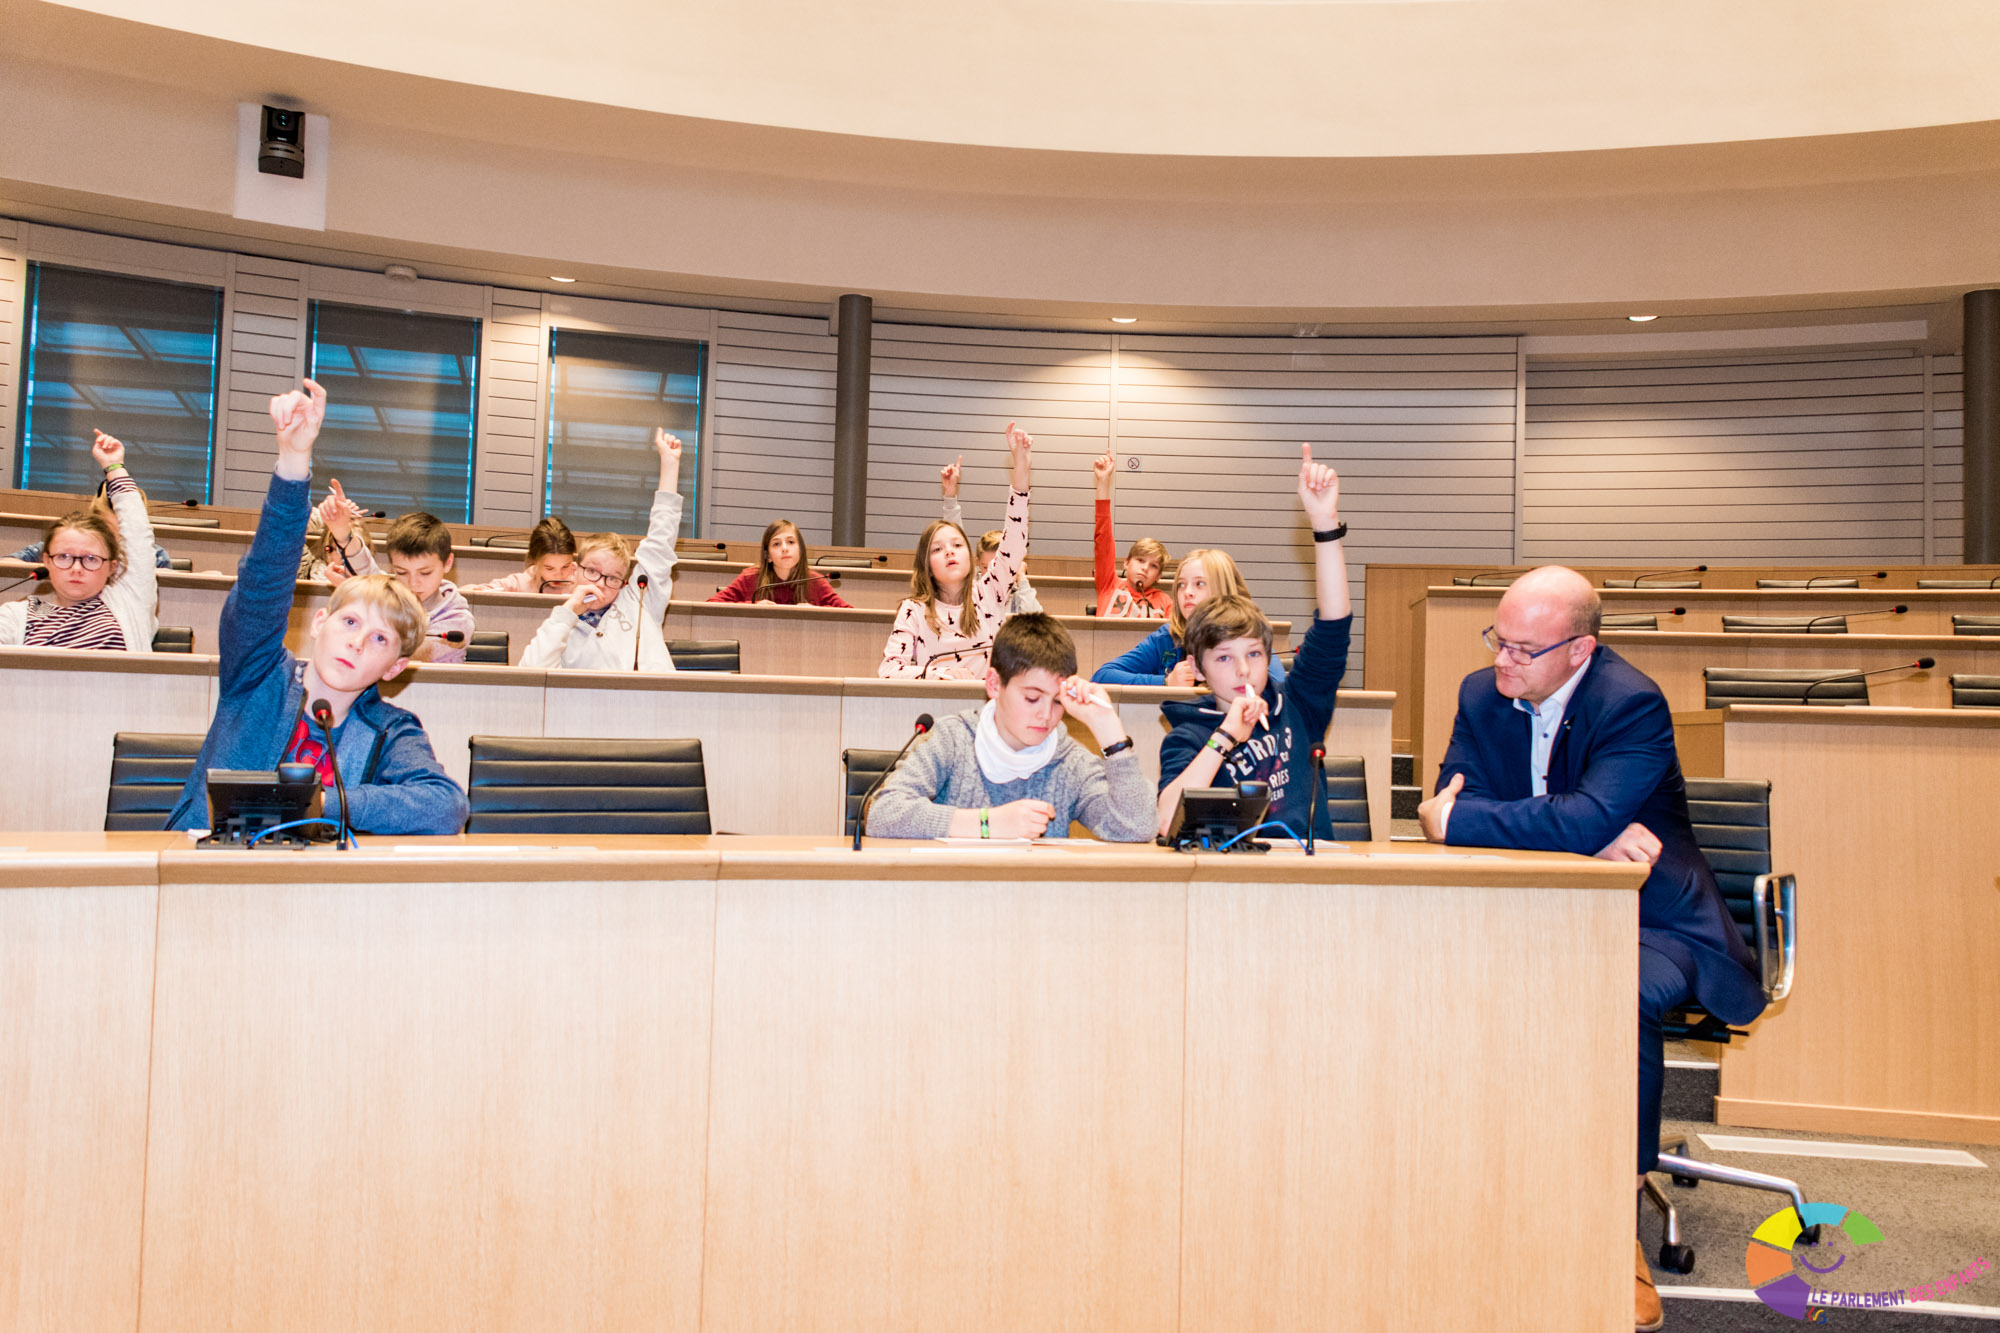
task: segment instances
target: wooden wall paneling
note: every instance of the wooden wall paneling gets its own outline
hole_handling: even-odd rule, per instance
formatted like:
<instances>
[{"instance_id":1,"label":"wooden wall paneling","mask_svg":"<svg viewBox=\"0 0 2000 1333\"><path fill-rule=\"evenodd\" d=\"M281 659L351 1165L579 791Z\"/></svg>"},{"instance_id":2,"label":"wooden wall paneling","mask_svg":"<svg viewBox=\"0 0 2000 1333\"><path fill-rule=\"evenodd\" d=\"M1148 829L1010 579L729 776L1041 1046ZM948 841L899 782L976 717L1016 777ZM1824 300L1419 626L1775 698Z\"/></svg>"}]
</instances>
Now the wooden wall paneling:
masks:
<instances>
[{"instance_id":1,"label":"wooden wall paneling","mask_svg":"<svg viewBox=\"0 0 2000 1333\"><path fill-rule=\"evenodd\" d=\"M1963 356L1939 356L1932 358L1933 443L1930 472L1933 502L1933 541L1937 560L1944 562L1964 559L1963 523Z\"/></svg>"},{"instance_id":2,"label":"wooden wall paneling","mask_svg":"<svg viewBox=\"0 0 2000 1333\"><path fill-rule=\"evenodd\" d=\"M0 480L11 485L17 477L21 386L26 374L27 309L27 276L23 235L25 224L10 218L0 218Z\"/></svg>"},{"instance_id":3,"label":"wooden wall paneling","mask_svg":"<svg viewBox=\"0 0 2000 1333\"><path fill-rule=\"evenodd\" d=\"M954 868L949 885L890 879L861 866L832 882L756 878L754 868L726 869L718 899L704 1324L711 1328L789 1327L860 1332L1068 1327L1165 1333L1176 1328L1187 865L1183 862L1100 876L1102 852L988 856L989 870Z\"/></svg>"},{"instance_id":4,"label":"wooden wall paneling","mask_svg":"<svg viewBox=\"0 0 2000 1333\"><path fill-rule=\"evenodd\" d=\"M12 1329L126 1333L137 1327L147 1126L147 1065L150 1040L157 889L154 854L124 853L64 857L59 869L29 848L14 846L0 861L0 1098L0 1324Z\"/></svg>"},{"instance_id":5,"label":"wooden wall paneling","mask_svg":"<svg viewBox=\"0 0 2000 1333\"><path fill-rule=\"evenodd\" d=\"M702 853L573 857L561 868L499 848L479 863L432 864L393 852L352 854L318 883L258 884L240 854L176 852L161 902L141 1333L238 1328L425 1330L469 1323L496 1330L696 1329L698 1325L713 936L713 857Z\"/></svg>"},{"instance_id":6,"label":"wooden wall paneling","mask_svg":"<svg viewBox=\"0 0 2000 1333\"><path fill-rule=\"evenodd\" d=\"M231 325L223 330L221 355L227 366L228 400L218 405L218 450L220 457L214 498L217 503L259 509L268 489L277 450L268 411L268 399L298 387L308 361L309 317L305 265L287 261L237 255L230 293Z\"/></svg>"},{"instance_id":7,"label":"wooden wall paneling","mask_svg":"<svg viewBox=\"0 0 2000 1333\"><path fill-rule=\"evenodd\" d=\"M1245 871L1205 858L1190 889L1181 1329L1186 1332L1325 1329L1330 1309L1352 1328L1500 1327L1587 1330L1621 1327L1631 1300L1623 1242L1630 1230L1636 1051L1630 1005L1603 1004L1604 996L1630 996L1637 983L1632 890L1515 889L1341 883L1332 860L1312 884L1296 882L1296 862ZM1363 1255L1430 1253L1473 1178L1491 1185L1483 1245L1466 1247L1448 1284L1385 1282ZM1468 1131L1496 1114L1480 1088L1508 1087L1508 1139L1498 1145ZM1524 1054L1508 1036L1524 1029L1563 1032L1564 1040ZM1406 1018L1420 1012L1433 1039L1411 1040Z\"/></svg>"},{"instance_id":8,"label":"wooden wall paneling","mask_svg":"<svg viewBox=\"0 0 2000 1333\"><path fill-rule=\"evenodd\" d=\"M481 328L479 399L474 473L473 522L530 528L541 516L542 463L545 440L548 340L543 323L541 294L491 288L490 306Z\"/></svg>"},{"instance_id":9,"label":"wooden wall paneling","mask_svg":"<svg viewBox=\"0 0 2000 1333\"><path fill-rule=\"evenodd\" d=\"M756 540L770 520L784 516L799 524L810 548L830 543L834 370L837 345L824 320L721 312L711 352L714 362L712 536Z\"/></svg>"}]
</instances>

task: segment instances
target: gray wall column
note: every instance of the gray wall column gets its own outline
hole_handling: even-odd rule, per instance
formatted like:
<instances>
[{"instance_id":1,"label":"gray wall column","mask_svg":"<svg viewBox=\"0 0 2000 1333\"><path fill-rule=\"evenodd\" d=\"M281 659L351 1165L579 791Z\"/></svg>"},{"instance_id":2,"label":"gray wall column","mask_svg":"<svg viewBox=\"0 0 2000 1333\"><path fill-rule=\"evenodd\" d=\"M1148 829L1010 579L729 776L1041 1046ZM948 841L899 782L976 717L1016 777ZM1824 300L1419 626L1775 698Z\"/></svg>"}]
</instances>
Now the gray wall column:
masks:
<instances>
[{"instance_id":1,"label":"gray wall column","mask_svg":"<svg viewBox=\"0 0 2000 1333\"><path fill-rule=\"evenodd\" d=\"M867 543L866 525L872 335L872 297L849 293L839 298L834 442L835 446L832 506L832 543L837 546L861 546Z\"/></svg>"},{"instance_id":2,"label":"gray wall column","mask_svg":"<svg viewBox=\"0 0 2000 1333\"><path fill-rule=\"evenodd\" d=\"M1970 564L2000 564L2000 290L1987 289L1968 292L1964 298L1963 456L1964 540L1963 560Z\"/></svg>"}]
</instances>

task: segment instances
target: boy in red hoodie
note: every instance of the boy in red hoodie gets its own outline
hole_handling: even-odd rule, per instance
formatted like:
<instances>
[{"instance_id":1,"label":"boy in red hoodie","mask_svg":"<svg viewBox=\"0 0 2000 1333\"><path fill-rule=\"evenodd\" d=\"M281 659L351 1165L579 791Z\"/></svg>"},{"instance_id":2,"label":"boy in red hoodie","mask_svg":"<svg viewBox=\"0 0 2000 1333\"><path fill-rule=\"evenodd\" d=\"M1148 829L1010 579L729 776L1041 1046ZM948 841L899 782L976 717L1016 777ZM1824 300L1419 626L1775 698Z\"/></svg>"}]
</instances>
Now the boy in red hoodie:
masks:
<instances>
[{"instance_id":1,"label":"boy in red hoodie","mask_svg":"<svg viewBox=\"0 0 2000 1333\"><path fill-rule=\"evenodd\" d=\"M1097 614L1102 617L1164 619L1171 615L1172 600L1158 585L1166 559L1165 546L1150 537L1135 541L1125 557L1122 576L1116 562L1110 499L1115 471L1115 456L1108 450L1092 464L1096 493L1094 527L1094 571L1097 599Z\"/></svg>"}]
</instances>

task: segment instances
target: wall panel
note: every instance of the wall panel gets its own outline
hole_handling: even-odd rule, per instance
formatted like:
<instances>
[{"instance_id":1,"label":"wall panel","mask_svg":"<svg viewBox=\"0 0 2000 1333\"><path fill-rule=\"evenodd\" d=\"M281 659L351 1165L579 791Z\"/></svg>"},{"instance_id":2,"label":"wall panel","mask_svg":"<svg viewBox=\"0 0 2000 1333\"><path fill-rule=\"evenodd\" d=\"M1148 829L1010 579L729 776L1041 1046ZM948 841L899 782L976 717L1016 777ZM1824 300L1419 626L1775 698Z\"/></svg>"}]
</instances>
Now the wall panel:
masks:
<instances>
[{"instance_id":1,"label":"wall panel","mask_svg":"<svg viewBox=\"0 0 2000 1333\"><path fill-rule=\"evenodd\" d=\"M222 339L223 381L227 391L217 426L219 464L215 503L228 506L260 507L268 488L277 450L267 407L269 398L297 387L304 373L308 351L307 265L250 256L237 256Z\"/></svg>"},{"instance_id":2,"label":"wall panel","mask_svg":"<svg viewBox=\"0 0 2000 1333\"><path fill-rule=\"evenodd\" d=\"M755 540L772 517L787 516L799 525L809 546L830 543L836 343L823 320L721 312L712 348L714 392L709 405L713 462L709 533L716 537Z\"/></svg>"},{"instance_id":3,"label":"wall panel","mask_svg":"<svg viewBox=\"0 0 2000 1333\"><path fill-rule=\"evenodd\" d=\"M548 357L540 294L494 289L482 334L473 521L531 527L540 516L542 448L546 435L546 384Z\"/></svg>"},{"instance_id":4,"label":"wall panel","mask_svg":"<svg viewBox=\"0 0 2000 1333\"><path fill-rule=\"evenodd\" d=\"M22 234L26 224L0 217L0 480L11 486L15 476L20 388L25 374L25 335L26 267Z\"/></svg>"},{"instance_id":5,"label":"wall panel","mask_svg":"<svg viewBox=\"0 0 2000 1333\"><path fill-rule=\"evenodd\" d=\"M1964 559L1962 463L1963 425L1963 356L1938 356L1932 358L1933 441L1930 469L1932 490L1933 558L1936 563L1955 563Z\"/></svg>"}]
</instances>

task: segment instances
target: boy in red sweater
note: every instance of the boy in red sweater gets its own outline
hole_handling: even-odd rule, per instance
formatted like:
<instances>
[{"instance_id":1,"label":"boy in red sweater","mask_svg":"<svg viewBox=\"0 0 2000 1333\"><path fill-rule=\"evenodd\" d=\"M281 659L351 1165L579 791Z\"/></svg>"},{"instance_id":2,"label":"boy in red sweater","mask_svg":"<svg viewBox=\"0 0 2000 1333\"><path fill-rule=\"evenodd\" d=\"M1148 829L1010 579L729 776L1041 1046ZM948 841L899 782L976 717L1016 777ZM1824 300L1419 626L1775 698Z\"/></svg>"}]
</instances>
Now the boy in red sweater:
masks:
<instances>
[{"instance_id":1,"label":"boy in red sweater","mask_svg":"<svg viewBox=\"0 0 2000 1333\"><path fill-rule=\"evenodd\" d=\"M1167 619L1172 611L1172 600L1158 584L1166 559L1165 546L1150 537L1135 541L1126 556L1121 576L1116 562L1110 499L1115 471L1115 456L1108 450L1092 464L1096 495L1094 523L1094 571L1099 617Z\"/></svg>"}]
</instances>

